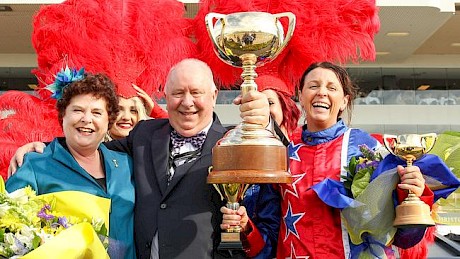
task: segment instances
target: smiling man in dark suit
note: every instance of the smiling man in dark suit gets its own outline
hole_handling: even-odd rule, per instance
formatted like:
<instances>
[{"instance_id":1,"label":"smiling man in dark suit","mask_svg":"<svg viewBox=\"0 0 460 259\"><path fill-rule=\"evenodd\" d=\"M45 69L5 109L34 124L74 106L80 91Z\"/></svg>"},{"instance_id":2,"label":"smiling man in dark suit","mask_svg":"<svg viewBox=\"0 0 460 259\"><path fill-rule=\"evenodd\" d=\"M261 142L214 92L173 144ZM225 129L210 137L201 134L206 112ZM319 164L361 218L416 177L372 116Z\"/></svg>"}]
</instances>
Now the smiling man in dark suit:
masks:
<instances>
[{"instance_id":1,"label":"smiling man in dark suit","mask_svg":"<svg viewBox=\"0 0 460 259\"><path fill-rule=\"evenodd\" d=\"M210 184L205 183L212 160L211 156L213 147L226 131L213 111L218 91L214 83L211 70L204 62L193 59L185 59L170 70L165 88L165 94L169 119L143 121L137 125L126 139L107 144L109 147L129 153L134 158L134 171L136 184L135 235L138 258L224 258L230 255L227 251L217 251L220 233L221 214L219 210L223 203L219 195ZM255 92L247 96L244 96L240 108L242 118L247 121L264 125L268 124L268 103L261 93Z\"/></svg>"}]
</instances>

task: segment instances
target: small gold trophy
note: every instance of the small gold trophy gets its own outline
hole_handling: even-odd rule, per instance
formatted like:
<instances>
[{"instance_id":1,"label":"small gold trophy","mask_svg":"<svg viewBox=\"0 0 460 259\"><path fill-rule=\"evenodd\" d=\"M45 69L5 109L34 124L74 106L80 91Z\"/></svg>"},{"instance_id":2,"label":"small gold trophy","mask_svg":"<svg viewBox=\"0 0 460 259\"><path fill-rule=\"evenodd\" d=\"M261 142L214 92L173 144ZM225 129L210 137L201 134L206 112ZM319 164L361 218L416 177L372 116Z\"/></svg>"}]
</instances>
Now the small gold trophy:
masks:
<instances>
[{"instance_id":1,"label":"small gold trophy","mask_svg":"<svg viewBox=\"0 0 460 259\"><path fill-rule=\"evenodd\" d=\"M286 147L270 132L260 125L243 122L234 129L228 132L216 145L213 149L213 165L208 175L207 182L213 184L220 194L222 198L227 200L226 207L237 210L247 188L253 183L288 183L293 182L287 170L287 156ZM254 80L257 76L255 68L269 62L278 56L291 38L295 25L295 16L291 12L276 14L272 14L261 12L242 12L225 15L210 12L205 19L207 28L217 56L224 62L233 66L242 68L243 72L241 76L244 80L241 86L241 91L243 95L250 91L257 90L257 86ZM222 233L221 242L218 249L242 249L239 226L235 226ZM285 36L282 24L279 19L286 16L289 20L288 30Z\"/></svg>"},{"instance_id":2,"label":"small gold trophy","mask_svg":"<svg viewBox=\"0 0 460 259\"><path fill-rule=\"evenodd\" d=\"M430 151L433 147L437 137L435 133L430 133L421 135L417 134L408 134L395 136L395 135L383 135L384 144L390 153L406 161L407 166L412 166L413 161L417 160ZM416 195L409 191L408 196L401 204L396 207L396 217L393 226L401 228L409 227L430 226L434 226L435 223L430 214L430 207L418 198Z\"/></svg>"}]
</instances>

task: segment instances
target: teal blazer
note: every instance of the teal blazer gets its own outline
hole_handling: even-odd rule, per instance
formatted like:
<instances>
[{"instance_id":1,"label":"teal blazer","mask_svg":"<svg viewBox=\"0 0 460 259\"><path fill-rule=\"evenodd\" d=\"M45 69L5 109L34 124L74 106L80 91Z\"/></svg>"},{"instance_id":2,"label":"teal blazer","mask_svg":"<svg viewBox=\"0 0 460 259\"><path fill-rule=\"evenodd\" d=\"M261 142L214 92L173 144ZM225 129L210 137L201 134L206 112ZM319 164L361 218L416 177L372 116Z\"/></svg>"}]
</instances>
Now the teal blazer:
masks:
<instances>
[{"instance_id":1,"label":"teal blazer","mask_svg":"<svg viewBox=\"0 0 460 259\"><path fill-rule=\"evenodd\" d=\"M106 178L107 191L105 191L77 162L67 149L66 149L59 143L66 140L62 138L56 138L46 147L43 154L35 153L28 153L25 158L24 164L18 170L6 183L6 190L10 192L29 185L36 191L36 195L62 191L80 191L99 196L111 199L111 209L109 217L109 237L116 243L115 250L111 250L112 246L109 246L109 253L113 252L110 258L120 258L119 254L125 252L123 258L135 258L133 230L134 202L135 202L134 183L132 175L132 160L127 154L109 150L104 145L100 145L99 148L103 155Z\"/></svg>"}]
</instances>

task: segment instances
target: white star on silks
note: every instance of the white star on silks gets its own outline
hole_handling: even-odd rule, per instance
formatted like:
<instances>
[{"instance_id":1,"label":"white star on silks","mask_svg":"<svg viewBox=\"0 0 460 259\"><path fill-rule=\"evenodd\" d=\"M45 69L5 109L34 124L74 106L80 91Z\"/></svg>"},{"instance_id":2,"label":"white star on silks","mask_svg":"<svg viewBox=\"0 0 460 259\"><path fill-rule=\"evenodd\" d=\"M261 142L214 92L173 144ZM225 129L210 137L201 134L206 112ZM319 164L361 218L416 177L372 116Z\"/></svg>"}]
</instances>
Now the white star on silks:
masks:
<instances>
[{"instance_id":1,"label":"white star on silks","mask_svg":"<svg viewBox=\"0 0 460 259\"><path fill-rule=\"evenodd\" d=\"M286 257L286 259L307 259L310 257L308 256L297 256L296 254L294 245L293 245L291 241L291 253L289 257Z\"/></svg>"},{"instance_id":2,"label":"white star on silks","mask_svg":"<svg viewBox=\"0 0 460 259\"><path fill-rule=\"evenodd\" d=\"M287 187L285 190L283 186L282 188L284 189L283 194L283 200L288 192L289 193L293 195L297 198L299 198L296 185L299 181L303 179L303 177L307 174L305 173L301 174L295 175L291 175L292 178L296 178L295 179L292 184L286 186L292 186L292 191L289 189Z\"/></svg>"},{"instance_id":3,"label":"white star on silks","mask_svg":"<svg viewBox=\"0 0 460 259\"><path fill-rule=\"evenodd\" d=\"M291 233L299 239L300 239L296 228L295 225L303 216L305 213L292 214L292 208L290 203L288 203L288 209L284 217L283 218L286 228L285 240L288 238L289 234L290 233Z\"/></svg>"},{"instance_id":4,"label":"white star on silks","mask_svg":"<svg viewBox=\"0 0 460 259\"><path fill-rule=\"evenodd\" d=\"M300 161L300 158L298 154L299 149L304 145L303 143L295 144L293 142L290 142L289 146L288 144L288 155L289 159L296 160L296 161Z\"/></svg>"}]
</instances>

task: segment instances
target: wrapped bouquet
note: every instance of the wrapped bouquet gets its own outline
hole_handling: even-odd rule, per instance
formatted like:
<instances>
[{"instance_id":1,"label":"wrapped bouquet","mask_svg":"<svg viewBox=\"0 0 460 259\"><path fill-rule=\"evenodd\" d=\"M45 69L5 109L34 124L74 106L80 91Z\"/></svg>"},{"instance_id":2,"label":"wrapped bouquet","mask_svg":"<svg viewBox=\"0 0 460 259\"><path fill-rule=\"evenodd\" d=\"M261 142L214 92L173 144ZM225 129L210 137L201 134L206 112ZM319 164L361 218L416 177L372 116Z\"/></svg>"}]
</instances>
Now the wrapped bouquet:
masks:
<instances>
[{"instance_id":1,"label":"wrapped bouquet","mask_svg":"<svg viewBox=\"0 0 460 259\"><path fill-rule=\"evenodd\" d=\"M353 157L346 168L348 175L345 177L344 186L347 190L349 196L360 205L355 207L349 206L342 209L342 213L343 221L347 229L351 241L355 246L352 247L352 257L357 258L385 258L387 254L392 253L388 247L392 240L395 234L397 229L393 227L394 215L394 203L392 193L399 181L399 177L395 168L385 171L371 181L372 175L383 159L380 154L369 149L366 145L361 145L360 149L362 156L358 158Z\"/></svg>"},{"instance_id":2,"label":"wrapped bouquet","mask_svg":"<svg viewBox=\"0 0 460 259\"><path fill-rule=\"evenodd\" d=\"M351 158L349 164L345 169L347 173L343 182L327 179L312 187L323 201L330 206L341 210L342 220L347 230L352 244L350 248L351 258L385 258L393 253L389 246L395 236L397 229L392 226L395 216L395 206L397 202L392 194L400 180L396 169L397 165L405 166L406 162L391 154L384 157L369 149L365 144L359 147L362 154L360 157ZM446 198L449 194L458 188L460 182L439 157L428 154L420 159L415 161L414 165L418 166L423 174L427 186L434 192L434 201L442 197ZM319 195L325 192L329 195Z\"/></svg>"},{"instance_id":3,"label":"wrapped bouquet","mask_svg":"<svg viewBox=\"0 0 460 259\"><path fill-rule=\"evenodd\" d=\"M11 193L7 193L5 189L3 179L0 179L0 258L78 258L90 254L95 258L109 258L106 251L107 241L108 218L110 206L110 200L82 192L72 191L59 192L42 195L36 195L34 190L29 187L19 189Z\"/></svg>"}]
</instances>

